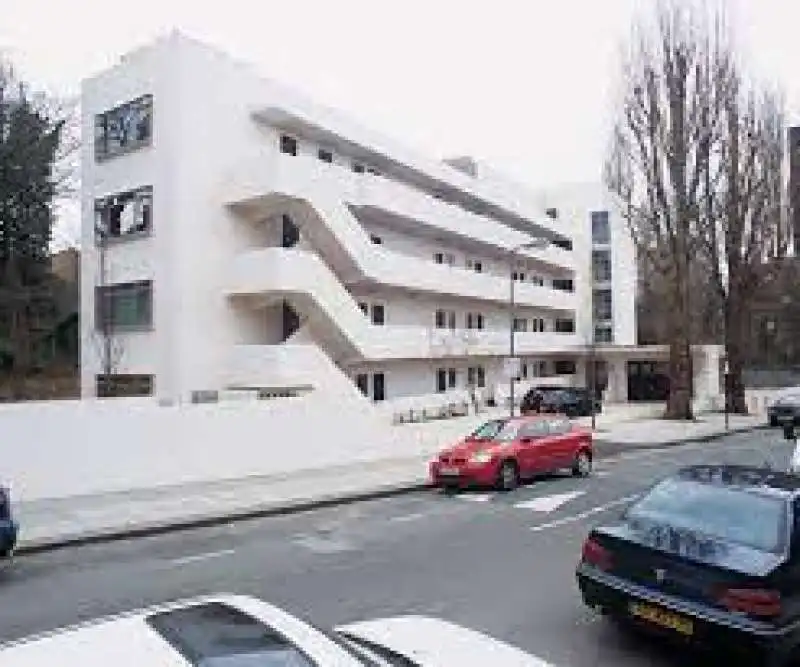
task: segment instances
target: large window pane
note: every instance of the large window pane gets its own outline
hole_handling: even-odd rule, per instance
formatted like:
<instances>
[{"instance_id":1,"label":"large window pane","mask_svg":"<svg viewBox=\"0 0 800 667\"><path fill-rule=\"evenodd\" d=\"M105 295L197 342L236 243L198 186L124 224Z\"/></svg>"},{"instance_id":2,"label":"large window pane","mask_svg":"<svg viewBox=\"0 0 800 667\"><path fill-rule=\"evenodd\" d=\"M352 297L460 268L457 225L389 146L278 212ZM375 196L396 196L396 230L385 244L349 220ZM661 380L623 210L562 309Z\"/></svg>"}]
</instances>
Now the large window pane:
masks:
<instances>
[{"instance_id":1,"label":"large window pane","mask_svg":"<svg viewBox=\"0 0 800 667\"><path fill-rule=\"evenodd\" d=\"M130 328L146 328L152 326L152 281L139 281L141 282L119 284L97 287L95 292L96 304L96 327L101 330L108 328L112 330Z\"/></svg>"},{"instance_id":2,"label":"large window pane","mask_svg":"<svg viewBox=\"0 0 800 667\"><path fill-rule=\"evenodd\" d=\"M131 236L137 236L150 233L152 224L152 212L153 192L152 187L147 186L136 190L116 194L95 200L96 231L98 238L98 242Z\"/></svg>"},{"instance_id":3,"label":"large window pane","mask_svg":"<svg viewBox=\"0 0 800 667\"><path fill-rule=\"evenodd\" d=\"M95 117L95 156L98 161L111 158L150 145L152 138L152 129L153 99L152 95L146 95L122 105Z\"/></svg>"},{"instance_id":4,"label":"large window pane","mask_svg":"<svg viewBox=\"0 0 800 667\"><path fill-rule=\"evenodd\" d=\"M609 215L608 211L591 212L592 236L592 242L598 244L606 244L610 242L610 236Z\"/></svg>"}]
</instances>

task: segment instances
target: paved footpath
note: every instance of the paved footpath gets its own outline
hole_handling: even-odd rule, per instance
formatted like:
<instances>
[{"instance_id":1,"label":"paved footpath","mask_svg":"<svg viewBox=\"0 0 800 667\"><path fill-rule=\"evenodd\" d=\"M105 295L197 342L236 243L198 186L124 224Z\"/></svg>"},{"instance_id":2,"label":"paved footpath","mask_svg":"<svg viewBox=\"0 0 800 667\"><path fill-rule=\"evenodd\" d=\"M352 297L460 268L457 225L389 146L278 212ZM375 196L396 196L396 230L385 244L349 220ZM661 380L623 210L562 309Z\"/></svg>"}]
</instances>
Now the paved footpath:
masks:
<instances>
[{"instance_id":1,"label":"paved footpath","mask_svg":"<svg viewBox=\"0 0 800 667\"><path fill-rule=\"evenodd\" d=\"M216 591L249 594L264 598L323 627L379 616L416 613L439 616L514 643L559 667L688 667L695 664L653 643L630 640L581 605L573 574L583 540L592 524L605 521L655 480L681 466L701 462L768 463L778 469L786 464L790 449L777 430L764 430L681 447L626 451L599 461L594 475L584 480L562 475L541 479L505 494L493 492L450 495L428 489L370 501L332 506L298 514L274 516L152 536L20 556L0 577L7 604L0 606L0 641L133 608ZM698 667L715 667L701 661Z\"/></svg>"},{"instance_id":2,"label":"paved footpath","mask_svg":"<svg viewBox=\"0 0 800 667\"><path fill-rule=\"evenodd\" d=\"M311 470L291 475L250 478L99 495L17 503L17 511L21 526L19 552L31 552L93 541L145 535L174 529L299 510L408 492L427 485L427 461L440 447L470 431L485 420L503 413L495 411L436 423L407 425L409 438L426 438L425 456L402 457L370 464ZM597 418L596 449L598 458L633 449L665 447L686 442L713 439L725 433L722 415L707 415L695 422L675 423L656 419L625 421L620 412L610 412ZM764 424L762 417L730 417L730 431L750 430ZM589 427L590 420L584 417L579 422Z\"/></svg>"}]
</instances>

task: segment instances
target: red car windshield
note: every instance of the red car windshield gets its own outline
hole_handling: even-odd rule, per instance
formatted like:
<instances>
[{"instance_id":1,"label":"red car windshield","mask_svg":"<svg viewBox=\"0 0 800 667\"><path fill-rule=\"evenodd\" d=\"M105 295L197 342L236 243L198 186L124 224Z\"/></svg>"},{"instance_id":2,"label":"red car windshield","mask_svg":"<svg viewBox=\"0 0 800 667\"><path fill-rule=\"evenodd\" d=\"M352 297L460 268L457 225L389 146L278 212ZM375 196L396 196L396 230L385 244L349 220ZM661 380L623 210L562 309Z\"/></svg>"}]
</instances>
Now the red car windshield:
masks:
<instances>
[{"instance_id":1,"label":"red car windshield","mask_svg":"<svg viewBox=\"0 0 800 667\"><path fill-rule=\"evenodd\" d=\"M541 419L537 419L529 421L507 423L493 439L500 442L509 442L521 438L531 437L531 438L543 436L548 434L548 425L546 421Z\"/></svg>"},{"instance_id":2,"label":"red car windshield","mask_svg":"<svg viewBox=\"0 0 800 667\"><path fill-rule=\"evenodd\" d=\"M507 423L507 420L501 419L489 421L483 424L469 435L468 438L474 440L487 440L494 439Z\"/></svg>"}]
</instances>

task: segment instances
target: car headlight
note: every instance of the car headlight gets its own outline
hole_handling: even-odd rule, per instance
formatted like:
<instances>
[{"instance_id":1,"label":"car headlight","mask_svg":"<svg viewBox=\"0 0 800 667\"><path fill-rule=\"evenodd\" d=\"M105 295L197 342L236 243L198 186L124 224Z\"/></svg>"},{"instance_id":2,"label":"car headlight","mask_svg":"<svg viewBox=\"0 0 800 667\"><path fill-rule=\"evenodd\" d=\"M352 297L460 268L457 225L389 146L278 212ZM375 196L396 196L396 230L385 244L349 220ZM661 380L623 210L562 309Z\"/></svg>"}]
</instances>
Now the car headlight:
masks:
<instances>
[{"instance_id":1,"label":"car headlight","mask_svg":"<svg viewBox=\"0 0 800 667\"><path fill-rule=\"evenodd\" d=\"M470 460L472 463L476 463L481 464L490 462L492 459L492 454L488 452L477 452L471 456Z\"/></svg>"}]
</instances>

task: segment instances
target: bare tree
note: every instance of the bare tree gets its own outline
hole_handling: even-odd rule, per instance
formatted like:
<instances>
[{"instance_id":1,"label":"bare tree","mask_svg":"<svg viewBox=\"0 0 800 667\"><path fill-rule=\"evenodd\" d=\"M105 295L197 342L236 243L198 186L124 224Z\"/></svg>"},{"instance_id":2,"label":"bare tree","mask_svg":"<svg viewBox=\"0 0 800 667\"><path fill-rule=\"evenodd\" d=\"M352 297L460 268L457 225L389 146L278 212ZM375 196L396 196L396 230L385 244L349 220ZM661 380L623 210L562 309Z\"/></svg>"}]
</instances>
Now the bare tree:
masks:
<instances>
[{"instance_id":1,"label":"bare tree","mask_svg":"<svg viewBox=\"0 0 800 667\"><path fill-rule=\"evenodd\" d=\"M698 248L698 214L707 184L711 147L718 133L720 119L713 104L712 65L715 48L713 31L709 30L705 14L685 3L663 1L657 4L654 25L641 20L634 26L634 36L624 64L622 98L605 168L605 180L610 189L621 199L623 211L636 248L666 280L665 299L671 314L668 331L670 391L666 416L675 419L692 419L691 304L690 266Z\"/></svg>"},{"instance_id":2,"label":"bare tree","mask_svg":"<svg viewBox=\"0 0 800 667\"><path fill-rule=\"evenodd\" d=\"M722 135L712 159L715 173L708 190L701 218L703 250L710 262L712 283L723 306L724 336L729 375L726 385L726 401L730 410L739 413L747 413L743 377L746 352L749 345L751 308L759 286L770 280L782 265L775 259L785 256L789 238L784 193L784 133L785 115L780 92L753 82L747 83L730 49L720 49L715 65L715 98L723 116Z\"/></svg>"}]
</instances>

